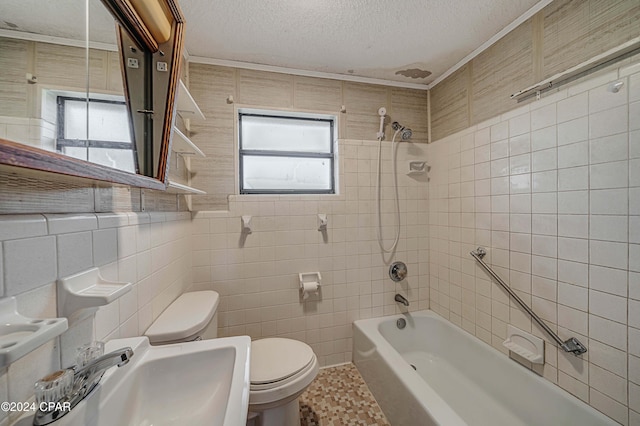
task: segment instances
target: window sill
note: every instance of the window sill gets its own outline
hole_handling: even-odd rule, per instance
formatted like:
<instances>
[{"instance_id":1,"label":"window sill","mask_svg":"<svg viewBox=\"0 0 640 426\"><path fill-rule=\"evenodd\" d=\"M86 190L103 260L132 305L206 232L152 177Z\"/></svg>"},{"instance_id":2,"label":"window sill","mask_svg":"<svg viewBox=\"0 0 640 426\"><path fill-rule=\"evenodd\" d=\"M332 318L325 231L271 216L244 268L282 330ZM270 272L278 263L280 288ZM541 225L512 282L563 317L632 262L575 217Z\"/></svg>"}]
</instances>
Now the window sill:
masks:
<instances>
[{"instance_id":1,"label":"window sill","mask_svg":"<svg viewBox=\"0 0 640 426\"><path fill-rule=\"evenodd\" d=\"M334 201L342 201L346 199L343 194L283 194L235 194L229 196L229 201L237 201L241 202L248 201L280 201L284 200L291 201L315 201L319 200Z\"/></svg>"}]
</instances>

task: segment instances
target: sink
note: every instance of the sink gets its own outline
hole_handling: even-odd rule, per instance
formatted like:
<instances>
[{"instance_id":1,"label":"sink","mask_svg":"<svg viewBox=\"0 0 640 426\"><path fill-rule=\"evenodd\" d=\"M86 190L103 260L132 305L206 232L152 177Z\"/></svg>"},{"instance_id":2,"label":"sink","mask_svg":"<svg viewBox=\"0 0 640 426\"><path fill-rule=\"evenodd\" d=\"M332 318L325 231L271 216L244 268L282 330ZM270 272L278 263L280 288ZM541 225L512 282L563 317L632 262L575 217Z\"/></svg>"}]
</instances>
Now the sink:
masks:
<instances>
[{"instance_id":1,"label":"sink","mask_svg":"<svg viewBox=\"0 0 640 426\"><path fill-rule=\"evenodd\" d=\"M105 346L105 353L127 346L133 348L134 354L129 363L121 367L108 369L100 383L89 396L75 407L71 412L52 424L61 426L89 425L93 426L132 425L158 426L175 424L233 426L246 424L249 395L249 381L250 337L241 336L159 346L151 346L146 337L111 340Z\"/></svg>"}]
</instances>

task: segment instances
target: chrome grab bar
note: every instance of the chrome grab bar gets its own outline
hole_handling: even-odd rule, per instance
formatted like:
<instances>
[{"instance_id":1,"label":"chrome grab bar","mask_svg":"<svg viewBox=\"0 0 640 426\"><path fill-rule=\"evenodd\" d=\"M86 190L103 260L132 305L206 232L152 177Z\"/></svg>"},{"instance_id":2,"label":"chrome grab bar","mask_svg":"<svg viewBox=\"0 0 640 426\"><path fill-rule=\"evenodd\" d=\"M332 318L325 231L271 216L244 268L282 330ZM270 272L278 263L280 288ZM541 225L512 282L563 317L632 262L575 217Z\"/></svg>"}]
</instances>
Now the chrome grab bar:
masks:
<instances>
[{"instance_id":1,"label":"chrome grab bar","mask_svg":"<svg viewBox=\"0 0 640 426\"><path fill-rule=\"evenodd\" d=\"M478 247L475 251L471 251L470 254L491 277L506 290L509 294L531 317L536 323L542 327L565 352L571 352L576 356L587 352L587 348L583 345L574 337L569 338L568 340L564 341L550 328L546 325L538 315L501 279L482 259L486 254L486 250L482 247Z\"/></svg>"}]
</instances>

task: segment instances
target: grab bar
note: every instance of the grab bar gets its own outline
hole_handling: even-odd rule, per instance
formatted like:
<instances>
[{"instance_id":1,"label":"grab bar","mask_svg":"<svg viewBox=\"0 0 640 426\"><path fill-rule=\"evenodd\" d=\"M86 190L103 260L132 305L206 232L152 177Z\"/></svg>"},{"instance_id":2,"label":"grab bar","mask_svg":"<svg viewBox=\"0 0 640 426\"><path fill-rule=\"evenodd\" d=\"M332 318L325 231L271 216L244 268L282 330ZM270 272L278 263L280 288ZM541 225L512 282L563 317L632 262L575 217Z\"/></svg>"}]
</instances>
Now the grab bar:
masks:
<instances>
[{"instance_id":1,"label":"grab bar","mask_svg":"<svg viewBox=\"0 0 640 426\"><path fill-rule=\"evenodd\" d=\"M583 345L574 337L569 338L568 340L564 341L552 330L541 319L496 273L482 260L486 254L486 250L482 247L478 247L475 251L471 251L470 254L491 277L506 290L513 299L517 301L520 306L530 315L532 319L540 325L555 341L565 352L571 352L576 356L587 352L587 348Z\"/></svg>"}]
</instances>

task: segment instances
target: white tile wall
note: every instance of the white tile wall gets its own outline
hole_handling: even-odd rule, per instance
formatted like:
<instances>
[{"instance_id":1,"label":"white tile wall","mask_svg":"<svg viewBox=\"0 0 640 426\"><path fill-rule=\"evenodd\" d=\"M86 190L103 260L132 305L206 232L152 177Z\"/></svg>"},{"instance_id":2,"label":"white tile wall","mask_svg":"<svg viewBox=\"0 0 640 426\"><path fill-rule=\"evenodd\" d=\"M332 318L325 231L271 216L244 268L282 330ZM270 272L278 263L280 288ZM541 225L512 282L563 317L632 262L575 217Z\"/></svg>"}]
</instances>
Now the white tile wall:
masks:
<instances>
[{"instance_id":1,"label":"white tile wall","mask_svg":"<svg viewBox=\"0 0 640 426\"><path fill-rule=\"evenodd\" d=\"M402 143L398 148L401 236L394 259L405 261L409 270L409 279L396 285L387 277L389 256L383 259L376 238L375 175L377 164L377 141L340 140L340 194L328 196L231 196L229 212L197 212L193 224L193 261L194 286L201 289L213 289L221 294L219 326L221 335L247 334L254 338L279 336L295 338L311 345L324 366L351 361L351 324L353 320L397 313L400 309L394 299L395 292L402 293L411 303L409 310L428 309L428 248L426 215L421 213L427 210L427 175L407 176L409 159L426 161L426 145ZM387 247L391 244L395 230L391 170L388 143L384 143L382 154L382 233ZM311 296L305 303L300 300L298 272L320 271L322 275L321 297ZM241 215L253 215L254 231L248 235L241 234ZM451 176L451 191L461 193L460 160ZM325 237L317 230L317 213L328 214L328 231ZM451 205L451 222L461 221L461 204ZM489 157L488 144L478 158ZM475 156L465 160L473 162Z\"/></svg>"},{"instance_id":2,"label":"white tile wall","mask_svg":"<svg viewBox=\"0 0 640 426\"><path fill-rule=\"evenodd\" d=\"M431 308L506 354L502 343L508 322L547 339L547 362L537 372L623 424L636 424L640 418L640 316L640 234L640 153L639 112L640 74L637 67L607 74L610 80L625 82L623 90L615 94L606 90L608 82L601 76L589 82L564 89L554 97L559 100L519 108L492 121L489 155L471 156L472 147L462 148L461 139L487 130L482 124L429 145L429 156L433 166L430 174L429 209ZM548 325L564 338L575 335L590 348L580 359L557 352L556 347L496 285L488 283L486 275L467 253L480 244L489 248L488 261L505 280L546 319ZM451 191L450 181L459 157L471 168L470 158L474 158L476 170L487 162L490 166L490 177L468 175L469 185L464 197ZM470 295L463 301L467 314L463 320L452 304L452 294L462 281ZM464 222L451 223L451 207L467 198Z\"/></svg>"},{"instance_id":3,"label":"white tile wall","mask_svg":"<svg viewBox=\"0 0 640 426\"><path fill-rule=\"evenodd\" d=\"M11 240L3 242L3 257L4 279L5 296L10 296L36 288L55 281L57 274L56 238L52 236Z\"/></svg>"},{"instance_id":4,"label":"white tile wall","mask_svg":"<svg viewBox=\"0 0 640 426\"><path fill-rule=\"evenodd\" d=\"M26 401L33 396L32 389L35 381L50 372L73 364L77 347L94 339L105 340L113 338L141 335L162 310L180 294L191 286L191 214L187 213L139 213L64 215L0 215L0 283L4 296L16 296L19 311L23 315L36 318L57 317L57 312L55 283L57 279L97 265L105 278L134 282L133 290L117 301L99 310L94 317L72 325L68 331L12 364L0 374L0 399L4 401ZM10 420L6 413L0 413L0 425ZM150 262L155 252L162 261Z\"/></svg>"}]
</instances>

